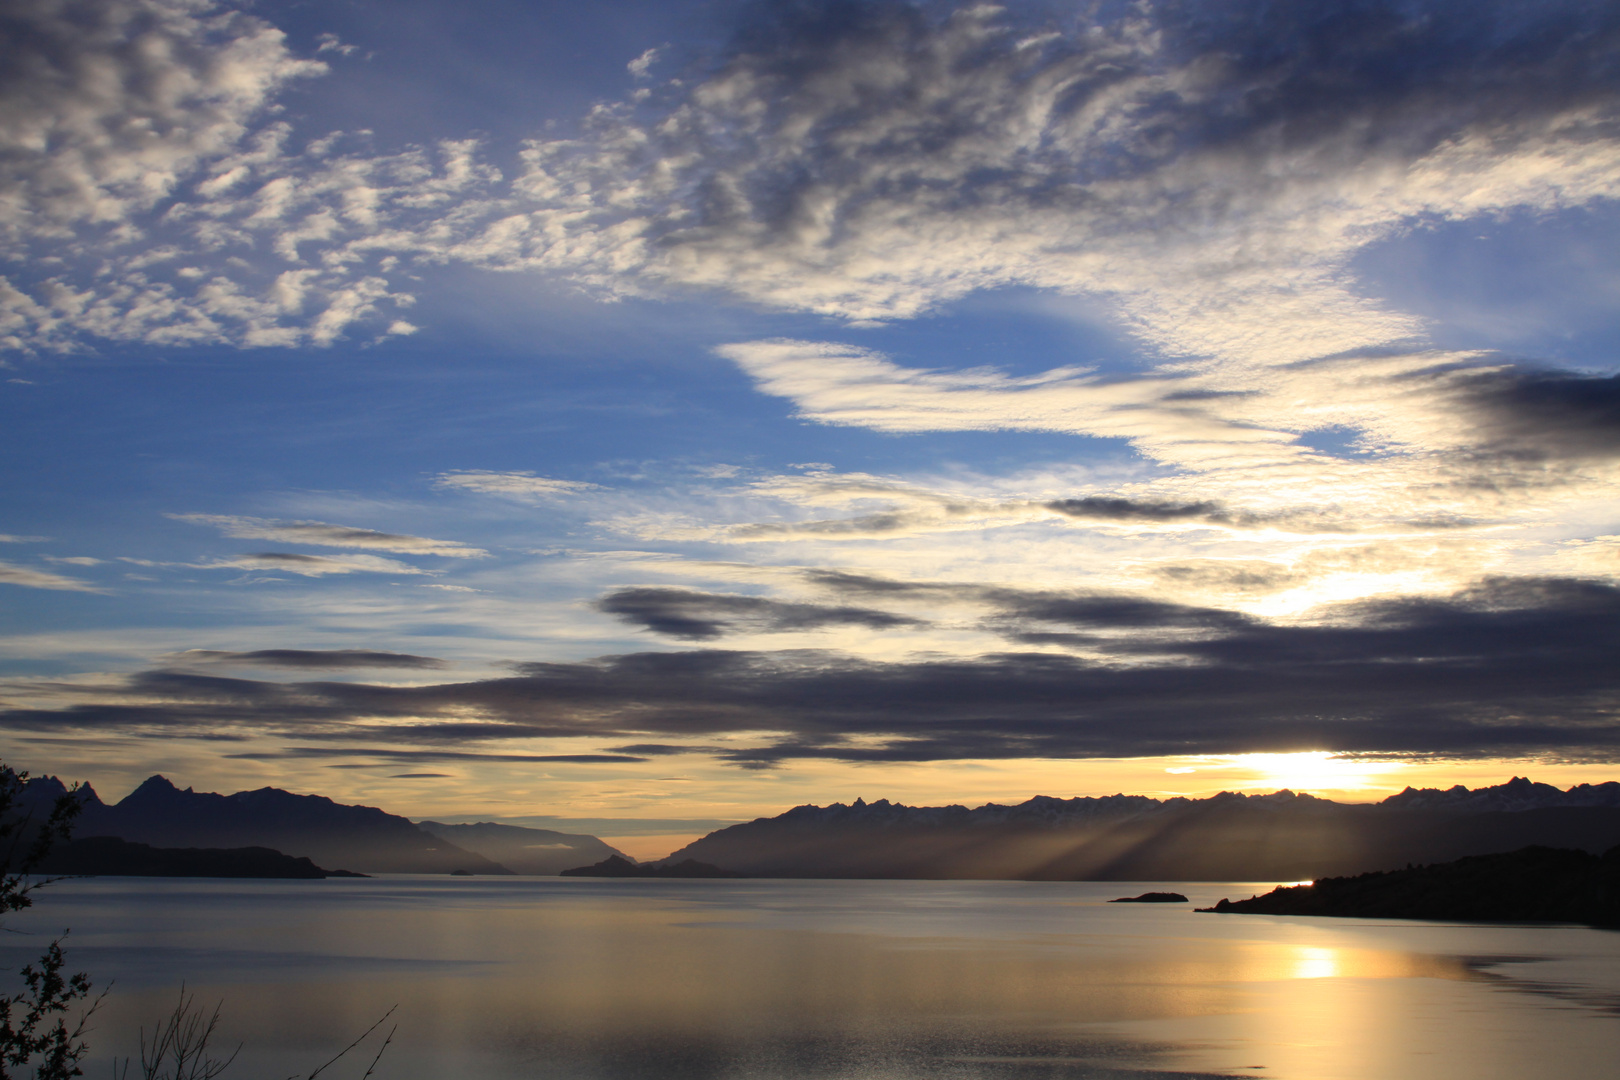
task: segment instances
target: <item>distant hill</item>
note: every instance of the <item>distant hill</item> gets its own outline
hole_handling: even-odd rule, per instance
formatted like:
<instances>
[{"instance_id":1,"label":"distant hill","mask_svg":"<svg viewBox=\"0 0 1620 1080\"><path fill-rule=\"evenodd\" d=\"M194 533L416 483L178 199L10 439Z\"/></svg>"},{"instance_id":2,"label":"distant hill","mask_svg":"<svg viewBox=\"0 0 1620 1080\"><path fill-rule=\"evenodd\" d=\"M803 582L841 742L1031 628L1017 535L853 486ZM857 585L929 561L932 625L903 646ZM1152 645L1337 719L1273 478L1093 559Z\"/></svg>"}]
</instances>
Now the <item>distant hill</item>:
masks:
<instances>
[{"instance_id":1,"label":"distant hill","mask_svg":"<svg viewBox=\"0 0 1620 1080\"><path fill-rule=\"evenodd\" d=\"M265 847L221 849L158 848L105 835L57 843L36 869L40 874L57 875L314 879L366 876L347 871L323 869L307 858L289 856Z\"/></svg>"},{"instance_id":2,"label":"distant hill","mask_svg":"<svg viewBox=\"0 0 1620 1080\"><path fill-rule=\"evenodd\" d=\"M1533 846L1512 852L1468 857L1447 863L1319 880L1306 886L1280 887L1265 895L1237 901L1224 899L1206 912L1474 921L1545 921L1582 923L1620 929L1620 846L1600 857L1584 851Z\"/></svg>"},{"instance_id":3,"label":"distant hill","mask_svg":"<svg viewBox=\"0 0 1620 1080\"><path fill-rule=\"evenodd\" d=\"M515 874L553 876L564 870L624 854L594 836L566 833L487 822L468 824L445 824L433 821L420 821L419 826L434 836L499 863Z\"/></svg>"},{"instance_id":4,"label":"distant hill","mask_svg":"<svg viewBox=\"0 0 1620 1080\"><path fill-rule=\"evenodd\" d=\"M1360 873L1370 867L1439 862L1538 845L1602 852L1620 842L1620 783L1575 786L1567 791L1519 778L1488 789L1407 790L1378 804L1343 804L1285 791L1259 797L1225 793L1201 800L1131 796L1061 799L1042 796L1014 805L910 807L886 801L798 807L784 814L718 830L669 855L664 864L692 858L753 876L832 878L961 878L1055 880L1304 880Z\"/></svg>"},{"instance_id":5,"label":"distant hill","mask_svg":"<svg viewBox=\"0 0 1620 1080\"><path fill-rule=\"evenodd\" d=\"M108 836L161 848L268 848L285 855L307 858L319 865L367 873L449 873L460 868L480 874L511 874L510 869L429 833L406 819L372 807L339 804L322 796L296 794L270 787L228 795L180 790L163 776L153 776L118 804L106 805L87 784L79 789L83 807L72 832L76 838ZM55 777L30 779L24 792L24 803L47 806L66 789Z\"/></svg>"}]
</instances>

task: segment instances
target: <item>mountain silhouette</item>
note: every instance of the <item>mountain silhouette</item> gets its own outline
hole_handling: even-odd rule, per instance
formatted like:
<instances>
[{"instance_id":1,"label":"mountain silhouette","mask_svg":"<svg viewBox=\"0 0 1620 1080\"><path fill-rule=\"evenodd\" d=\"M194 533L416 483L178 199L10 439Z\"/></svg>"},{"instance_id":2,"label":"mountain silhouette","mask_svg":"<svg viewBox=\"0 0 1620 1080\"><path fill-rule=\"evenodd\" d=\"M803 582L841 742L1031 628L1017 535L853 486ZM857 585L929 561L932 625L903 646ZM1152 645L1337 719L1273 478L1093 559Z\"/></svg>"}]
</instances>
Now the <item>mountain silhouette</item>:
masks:
<instances>
[{"instance_id":1,"label":"mountain silhouette","mask_svg":"<svg viewBox=\"0 0 1620 1080\"><path fill-rule=\"evenodd\" d=\"M160 775L151 777L118 803L106 805L88 784L78 788L82 808L72 830L77 838L108 837L169 849L199 848L214 849L260 847L325 866L365 873L448 873L461 868L481 874L511 874L506 867L425 831L407 819L371 807L340 804L321 796L296 794L270 787L227 795L182 790ZM49 806L66 789L54 776L30 779L25 790L24 804Z\"/></svg>"},{"instance_id":2,"label":"mountain silhouette","mask_svg":"<svg viewBox=\"0 0 1620 1080\"><path fill-rule=\"evenodd\" d=\"M1061 799L1039 796L1017 805L910 807L886 801L796 807L786 813L718 830L669 855L663 862L696 859L754 876L833 878L957 878L1055 880L1304 880L1359 873L1370 867L1439 862L1538 845L1602 852L1620 842L1620 783L1578 786L1565 791L1519 778L1488 789L1408 790L1376 804L1344 804L1286 791L1260 796L1224 793L1204 799L1158 799L1123 795Z\"/></svg>"}]
</instances>

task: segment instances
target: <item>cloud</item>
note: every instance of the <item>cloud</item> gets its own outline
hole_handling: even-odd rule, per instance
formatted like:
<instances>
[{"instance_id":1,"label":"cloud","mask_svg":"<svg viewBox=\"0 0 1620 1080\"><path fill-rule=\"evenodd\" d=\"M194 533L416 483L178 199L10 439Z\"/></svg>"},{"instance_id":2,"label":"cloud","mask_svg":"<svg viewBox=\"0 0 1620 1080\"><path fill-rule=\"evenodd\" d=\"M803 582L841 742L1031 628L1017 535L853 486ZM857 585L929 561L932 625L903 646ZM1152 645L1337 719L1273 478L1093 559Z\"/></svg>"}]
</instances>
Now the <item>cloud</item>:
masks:
<instances>
[{"instance_id":1,"label":"cloud","mask_svg":"<svg viewBox=\"0 0 1620 1080\"><path fill-rule=\"evenodd\" d=\"M806 475L776 476L749 483L741 494L789 508L789 520L758 521L686 530L694 538L731 542L776 542L808 539L833 541L899 537L924 533L990 528L1052 517L1046 509L1026 499L987 499L980 495L932 490L919 484L869 474L820 471ZM614 524L653 535L672 532L656 520L640 521L632 517L617 520ZM805 519L803 511L830 507L855 511L852 517Z\"/></svg>"},{"instance_id":2,"label":"cloud","mask_svg":"<svg viewBox=\"0 0 1620 1080\"><path fill-rule=\"evenodd\" d=\"M48 541L51 538L40 536L29 536L10 534L0 534L0 543L35 543Z\"/></svg>"},{"instance_id":3,"label":"cloud","mask_svg":"<svg viewBox=\"0 0 1620 1080\"><path fill-rule=\"evenodd\" d=\"M1620 459L1620 375L1603 377L1547 370L1494 369L1466 377L1460 388L1460 396L1480 431L1487 451L1535 458Z\"/></svg>"},{"instance_id":4,"label":"cloud","mask_svg":"<svg viewBox=\"0 0 1620 1080\"><path fill-rule=\"evenodd\" d=\"M1253 618L1229 611L1110 592L1057 591L939 582L895 582L824 571L804 574L808 582L834 592L853 592L900 602L924 601L937 616L950 607L980 611L987 627L1015 641L1086 645L1087 649L1109 651L1112 637L1119 637L1121 651L1139 650L1138 632L1149 631L1162 635L1149 639L1170 648L1166 634L1182 631L1228 632L1251 625ZM705 642L736 634L793 632L854 625L880 631L925 628L931 621L873 607L808 603L663 587L634 587L615 590L595 602L596 609L670 638ZM1053 634L1044 628L1054 625L1100 632L1096 634Z\"/></svg>"},{"instance_id":5,"label":"cloud","mask_svg":"<svg viewBox=\"0 0 1620 1080\"><path fill-rule=\"evenodd\" d=\"M318 650L272 649L241 652L214 650L192 649L173 655L171 659L178 665L188 667L201 665L267 667L312 670L367 668L439 669L449 666L442 660L431 657L358 649Z\"/></svg>"},{"instance_id":6,"label":"cloud","mask_svg":"<svg viewBox=\"0 0 1620 1080\"><path fill-rule=\"evenodd\" d=\"M295 752L323 757L357 753L353 745L421 747L388 754L476 753L490 740L577 738L671 745L682 738L740 765L761 765L801 758L878 761L1284 752L1306 748L1351 753L1476 755L1571 752L1607 761L1620 757L1620 690L1613 663L1620 588L1599 582L1546 578L1483 580L1454 596L1341 605L1302 625L1202 613L1189 608L1097 604L1023 614L1057 619L1112 640L1115 662L1046 653L1001 653L969 658L877 662L821 650L637 653L575 663L529 663L509 677L443 685L397 687L335 682L273 683L168 671L142 673L113 686L60 688L80 699L54 708L11 708L0 714L0 725L16 731L271 734L324 744Z\"/></svg>"},{"instance_id":7,"label":"cloud","mask_svg":"<svg viewBox=\"0 0 1620 1080\"><path fill-rule=\"evenodd\" d=\"M860 541L866 558L879 558L869 542L882 540L922 558L923 547L905 541L946 533L1013 531L1021 543L1077 543L1073 533L1084 530L1095 544L1126 536L1156 539L1190 538L1199 544L1293 545L1292 560L1312 545L1389 543L1396 537L1431 536L1454 547L1458 539L1502 526L1514 513L1547 514L1550 493L1562 483L1574 497L1602 497L1601 470L1586 468L1562 477L1543 461L1524 468L1520 492L1486 494L1485 481L1503 479L1507 472L1490 461L1481 467L1435 455L1400 454L1362 460L1304 459L1290 467L1220 469L1211 472L1155 475L1144 468L1100 470L1077 466L990 476L957 470L914 478L820 471L806 475L770 476L720 490L707 490L675 511L645 503L596 523L643 540L737 544L797 544L808 561L821 561L812 546Z\"/></svg>"},{"instance_id":8,"label":"cloud","mask_svg":"<svg viewBox=\"0 0 1620 1080\"><path fill-rule=\"evenodd\" d=\"M292 747L277 751L251 752L225 755L229 758L255 760L282 760L369 757L389 762L414 761L492 761L526 763L573 763L596 764L635 763L645 762L647 758L625 754L566 754L546 755L463 752L443 750L403 750L359 746L353 747ZM443 774L415 774L425 776Z\"/></svg>"},{"instance_id":9,"label":"cloud","mask_svg":"<svg viewBox=\"0 0 1620 1080\"><path fill-rule=\"evenodd\" d=\"M107 591L80 579L39 570L0 560L0 583L49 590L88 592L97 593Z\"/></svg>"},{"instance_id":10,"label":"cloud","mask_svg":"<svg viewBox=\"0 0 1620 1080\"><path fill-rule=\"evenodd\" d=\"M1428 352L1357 355L1275 369L1222 368L1218 373L1183 368L1173 374L1105 377L1070 367L1018 378L990 368L954 371L907 368L872 350L833 343L778 339L724 345L715 350L752 376L762 392L792 400L802 417L821 423L891 432L1024 430L1123 439L1158 461L1199 471L1272 467L1347 468L1300 441L1301 434L1336 426L1361 430L1371 451L1495 453L1505 446L1533 446L1542 457L1620 458L1617 380L1488 363L1473 357Z\"/></svg>"},{"instance_id":11,"label":"cloud","mask_svg":"<svg viewBox=\"0 0 1620 1080\"><path fill-rule=\"evenodd\" d=\"M30 236L67 237L76 223L124 224L171 193L190 170L234 147L290 80L324 73L326 65L290 55L282 32L261 19L205 0L12 0L7 4L0 83L0 228L11 241Z\"/></svg>"},{"instance_id":12,"label":"cloud","mask_svg":"<svg viewBox=\"0 0 1620 1080\"><path fill-rule=\"evenodd\" d=\"M1065 516L1086 520L1160 523L1190 521L1204 523L1230 524L1237 519L1220 504L1212 501L1182 503L1159 500L1135 500L1113 497L1088 496L1054 501L1046 504L1047 508Z\"/></svg>"},{"instance_id":13,"label":"cloud","mask_svg":"<svg viewBox=\"0 0 1620 1080\"><path fill-rule=\"evenodd\" d=\"M1620 578L1620 535L1601 535L1588 539L1564 541L1559 545L1560 549L1550 558L1550 564L1558 572L1603 577Z\"/></svg>"},{"instance_id":14,"label":"cloud","mask_svg":"<svg viewBox=\"0 0 1620 1080\"><path fill-rule=\"evenodd\" d=\"M901 3L799 5L769 10L713 69L666 88L655 104L601 111L584 138L533 143L519 188L558 207L514 222L488 252L493 264L552 266L632 289L637 279L722 288L768 304L858 319L906 318L977 289L1019 285L1107 296L1148 341L1168 351L1272 362L1320 356L1417 335L1418 323L1355 297L1338 271L1350 251L1419 215L1461 218L1516 204L1552 208L1615 194L1613 27L1585 5L1420 7L1345 2L1283 7L1237 4L1221 19L1172 3L1090 23L1034 25L989 4L927 10Z\"/></svg>"},{"instance_id":15,"label":"cloud","mask_svg":"<svg viewBox=\"0 0 1620 1080\"><path fill-rule=\"evenodd\" d=\"M618 589L597 601L594 606L603 612L662 635L685 640L709 640L736 633L773 633L814 630L837 626L858 626L878 630L921 625L921 620L868 608L784 602L760 597L711 593L664 587L637 587Z\"/></svg>"},{"instance_id":16,"label":"cloud","mask_svg":"<svg viewBox=\"0 0 1620 1080\"><path fill-rule=\"evenodd\" d=\"M803 575L808 582L835 594L862 596L893 603L924 602L934 611L951 605L982 610L986 625L1006 637L1019 642L1084 646L1090 652L1176 651L1181 632L1233 633L1259 624L1253 617L1229 610L1106 590L1052 590L961 582L902 581L833 570L811 570ZM1083 634L1050 632L1053 625L1088 631Z\"/></svg>"},{"instance_id":17,"label":"cloud","mask_svg":"<svg viewBox=\"0 0 1620 1080\"><path fill-rule=\"evenodd\" d=\"M13 39L7 212L33 240L56 243L67 266L0 285L0 330L15 347L67 346L80 336L165 343L330 344L360 321L411 329L393 310L413 302L394 282L434 264L559 276L605 296L716 290L761 304L858 320L909 318L981 289L1018 286L1101 297L1153 350L1268 367L1421 337L1421 323L1358 295L1344 268L1355 250L1420 220L1460 220L1518 207L1551 212L1620 192L1620 140L1615 136L1615 27L1598 6L1572 1L1402 5L1354 0L1279 6L1239 0L1216 17L1179 2L1073 18L1034 8L903 3L759 5L733 41L711 59L591 111L569 136L530 139L510 178L483 161L472 138L379 153L340 133L300 142L272 106L288 81L323 71L320 61L294 58L268 23L197 0L83 0L71 8L38 0L13 7L26 30ZM132 45L138 27L165 45L148 58ZM652 57L631 62L639 81Z\"/></svg>"},{"instance_id":18,"label":"cloud","mask_svg":"<svg viewBox=\"0 0 1620 1080\"><path fill-rule=\"evenodd\" d=\"M647 79L652 66L658 59L662 47L653 47L648 49L625 66L631 75L637 79Z\"/></svg>"},{"instance_id":19,"label":"cloud","mask_svg":"<svg viewBox=\"0 0 1620 1080\"><path fill-rule=\"evenodd\" d=\"M1167 412L1181 424L1176 438L1225 444L1236 441L1292 442L1292 435L1274 431L1236 429L1236 425L1203 415L1202 403L1167 405L1184 400L1190 382L1185 377L1103 379L1078 368L1059 368L1035 376L1015 377L988 368L954 371L903 368L875 350L822 342L774 339L721 346L715 350L754 378L761 392L792 400L804 417L821 423L893 432L956 430L1005 430L1056 431L1143 441L1163 437Z\"/></svg>"},{"instance_id":20,"label":"cloud","mask_svg":"<svg viewBox=\"0 0 1620 1080\"><path fill-rule=\"evenodd\" d=\"M594 489L598 486L583 482L552 479L537 476L530 472L497 472L470 470L457 470L439 474L434 486L500 496L524 501L553 498Z\"/></svg>"},{"instance_id":21,"label":"cloud","mask_svg":"<svg viewBox=\"0 0 1620 1080\"><path fill-rule=\"evenodd\" d=\"M404 199L424 208L455 170L456 151L411 149L393 155L334 156L331 141L313 140L295 150L278 95L294 81L325 73L325 62L293 56L281 31L264 20L209 0L23 0L7 6L0 50L0 240L22 265L15 280L0 277L0 348L75 348L87 338L178 345L225 342L246 346L331 344L357 321L382 321L383 336L415 329L387 311L411 305L412 294L392 290L378 258L356 259L331 252L336 240L375 237L382 211ZM325 38L318 51L345 54ZM330 256L304 261L314 247Z\"/></svg>"},{"instance_id":22,"label":"cloud","mask_svg":"<svg viewBox=\"0 0 1620 1080\"><path fill-rule=\"evenodd\" d=\"M263 539L316 546L385 551L411 555L428 555L456 558L480 558L489 556L487 551L458 542L383 532L316 521L289 521L242 516L194 514L167 514L171 518L195 524L216 527L226 536L249 539ZM395 565L388 560L377 560Z\"/></svg>"},{"instance_id":23,"label":"cloud","mask_svg":"<svg viewBox=\"0 0 1620 1080\"><path fill-rule=\"evenodd\" d=\"M1230 611L1114 594L1100 594L1069 596L1024 593L1011 590L994 590L987 597L1000 601L1003 607L1002 619L1048 623L1113 632L1143 630L1187 630L1231 632L1247 629L1255 624L1255 619ZM1161 638L1155 638L1145 648L1162 649L1168 644ZM1127 638L1121 648L1142 648Z\"/></svg>"},{"instance_id":24,"label":"cloud","mask_svg":"<svg viewBox=\"0 0 1620 1080\"><path fill-rule=\"evenodd\" d=\"M321 556L279 552L264 552L247 554L187 565L199 569L225 569L281 571L307 577L319 577L360 572L417 575L429 572L397 560L369 555Z\"/></svg>"}]
</instances>

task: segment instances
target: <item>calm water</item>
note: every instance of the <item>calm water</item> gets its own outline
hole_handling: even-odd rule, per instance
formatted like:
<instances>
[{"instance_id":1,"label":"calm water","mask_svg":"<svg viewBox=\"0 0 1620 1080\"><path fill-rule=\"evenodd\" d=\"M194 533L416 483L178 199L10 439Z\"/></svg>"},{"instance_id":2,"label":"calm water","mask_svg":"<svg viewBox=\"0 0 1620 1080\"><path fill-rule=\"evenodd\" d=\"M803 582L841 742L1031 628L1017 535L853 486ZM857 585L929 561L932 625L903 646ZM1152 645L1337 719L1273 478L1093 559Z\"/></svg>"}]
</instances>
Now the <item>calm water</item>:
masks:
<instances>
[{"instance_id":1,"label":"calm water","mask_svg":"<svg viewBox=\"0 0 1620 1080\"><path fill-rule=\"evenodd\" d=\"M1476 926L1194 914L1185 906L1105 905L1107 898L1172 886L1202 905L1258 886L1145 883L638 881L390 877L358 881L248 882L94 879L59 883L10 924L0 959L13 969L37 952L45 934L70 926L70 961L114 988L93 1032L88 1077L106 1076L112 1055L128 1054L184 981L202 1001L223 1001L223 1035L245 1046L226 1080L276 1080L312 1069L396 1003L399 1031L378 1068L378 1079L477 1078L1016 1078L1022 1080L1216 1075L1373 1080L1614 1076L1620 1057L1620 934L1570 927ZM322 1076L359 1078L372 1056L359 1051Z\"/></svg>"}]
</instances>

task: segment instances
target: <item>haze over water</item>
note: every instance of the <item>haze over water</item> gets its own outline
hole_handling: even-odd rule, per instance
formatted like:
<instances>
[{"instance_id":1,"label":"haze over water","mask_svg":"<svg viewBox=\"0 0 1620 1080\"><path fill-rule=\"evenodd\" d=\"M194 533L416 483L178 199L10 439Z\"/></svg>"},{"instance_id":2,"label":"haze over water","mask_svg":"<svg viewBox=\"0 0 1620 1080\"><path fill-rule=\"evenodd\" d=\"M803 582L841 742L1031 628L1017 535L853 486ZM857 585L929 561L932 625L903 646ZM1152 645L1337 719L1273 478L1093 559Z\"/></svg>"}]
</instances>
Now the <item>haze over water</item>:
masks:
<instances>
[{"instance_id":1,"label":"haze over water","mask_svg":"<svg viewBox=\"0 0 1620 1080\"><path fill-rule=\"evenodd\" d=\"M385 1080L449 1077L667 1078L1122 1077L1230 1075L1359 1080L1608 1077L1620 1053L1620 935L1575 927L1458 925L1193 914L1187 906L1106 905L1154 884L880 881L639 881L392 877L308 882L80 880L55 884L47 901L12 924L30 934L4 942L4 964L21 965L43 936L70 925L69 963L114 986L91 1038L90 1076L111 1056L135 1053L137 1029L160 1018L182 981L206 1004L222 999L224 1048L244 1043L233 1077L305 1075L397 1003L399 1029L376 1074ZM1174 884L1198 906L1268 888L1254 884ZM374 1050L343 1060L328 1076L360 1076Z\"/></svg>"}]
</instances>

